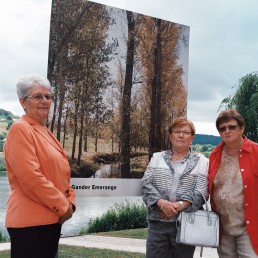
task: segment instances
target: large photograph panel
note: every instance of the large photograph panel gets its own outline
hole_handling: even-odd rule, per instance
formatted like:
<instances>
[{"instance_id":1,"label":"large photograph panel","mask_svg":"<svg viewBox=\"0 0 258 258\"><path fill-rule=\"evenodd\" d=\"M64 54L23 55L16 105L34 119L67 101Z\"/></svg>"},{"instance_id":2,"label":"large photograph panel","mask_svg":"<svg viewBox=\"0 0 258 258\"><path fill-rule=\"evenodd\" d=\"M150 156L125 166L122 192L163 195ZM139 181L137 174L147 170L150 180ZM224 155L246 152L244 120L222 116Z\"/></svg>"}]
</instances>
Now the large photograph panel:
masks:
<instances>
[{"instance_id":1,"label":"large photograph panel","mask_svg":"<svg viewBox=\"0 0 258 258\"><path fill-rule=\"evenodd\" d=\"M170 144L167 130L170 122L176 117L186 115L186 109L189 37L189 27L160 19L88 1L70 0L53 0L52 5L49 50L48 77L54 87L55 100L52 113L49 119L49 126L68 153L72 171L72 177L76 178L75 182L83 178L100 179L136 179L136 188L139 188L139 180L143 175L150 158L154 152L170 148Z\"/></svg>"}]
</instances>

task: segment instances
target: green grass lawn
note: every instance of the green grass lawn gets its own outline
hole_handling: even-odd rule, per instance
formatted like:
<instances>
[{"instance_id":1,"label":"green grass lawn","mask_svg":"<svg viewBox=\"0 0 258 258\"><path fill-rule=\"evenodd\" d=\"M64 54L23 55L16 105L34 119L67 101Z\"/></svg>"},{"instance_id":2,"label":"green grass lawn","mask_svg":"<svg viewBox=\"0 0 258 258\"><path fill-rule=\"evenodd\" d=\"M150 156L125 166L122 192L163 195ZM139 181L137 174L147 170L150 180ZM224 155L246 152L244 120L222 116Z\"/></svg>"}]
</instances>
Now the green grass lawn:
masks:
<instances>
[{"instance_id":1,"label":"green grass lawn","mask_svg":"<svg viewBox=\"0 0 258 258\"><path fill-rule=\"evenodd\" d=\"M134 253L122 251L117 251L106 249L89 248L61 245L59 247L58 258L76 257L80 257L80 258L84 257L101 258L130 258L144 258L146 254L138 253ZM1 258L1 254L0 252L0 256Z\"/></svg>"},{"instance_id":2,"label":"green grass lawn","mask_svg":"<svg viewBox=\"0 0 258 258\"><path fill-rule=\"evenodd\" d=\"M106 236L119 237L129 238L142 239L146 239L147 237L147 228L142 228L138 229L133 229L125 230L115 231L105 232L95 233L94 235Z\"/></svg>"},{"instance_id":3,"label":"green grass lawn","mask_svg":"<svg viewBox=\"0 0 258 258\"><path fill-rule=\"evenodd\" d=\"M76 258L82 258L86 257L93 258L145 258L145 254L139 253L134 253L122 251L117 251L106 249L89 248L73 246L59 245L58 258L69 258L67 257ZM10 258L10 251L6 251L4 252L0 252L0 257L3 258Z\"/></svg>"},{"instance_id":4,"label":"green grass lawn","mask_svg":"<svg viewBox=\"0 0 258 258\"><path fill-rule=\"evenodd\" d=\"M89 248L73 246L61 245L59 245L58 258L78 257L79 258L87 257L91 258L130 258L144 258L145 254L138 253L134 253L122 251L117 251L106 249ZM146 239L147 235L147 230L146 228L144 229L136 229L126 230L107 232L103 232L95 234L94 235L108 236L119 237L131 238L142 239ZM0 257L3 258L10 258L10 251L3 251L5 252L0 252Z\"/></svg>"}]
</instances>

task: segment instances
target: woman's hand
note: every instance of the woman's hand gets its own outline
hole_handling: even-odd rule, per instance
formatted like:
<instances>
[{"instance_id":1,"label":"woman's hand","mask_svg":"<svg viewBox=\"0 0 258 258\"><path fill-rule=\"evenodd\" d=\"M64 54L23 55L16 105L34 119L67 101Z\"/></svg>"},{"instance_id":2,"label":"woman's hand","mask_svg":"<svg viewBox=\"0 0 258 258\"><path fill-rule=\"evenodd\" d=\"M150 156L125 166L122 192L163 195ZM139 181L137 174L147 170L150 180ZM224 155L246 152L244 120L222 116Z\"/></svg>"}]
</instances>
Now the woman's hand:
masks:
<instances>
[{"instance_id":1,"label":"woman's hand","mask_svg":"<svg viewBox=\"0 0 258 258\"><path fill-rule=\"evenodd\" d=\"M60 217L59 223L62 224L67 220L71 218L73 214L73 204L71 203L69 203L69 206L65 214L64 215Z\"/></svg>"},{"instance_id":2,"label":"woman's hand","mask_svg":"<svg viewBox=\"0 0 258 258\"><path fill-rule=\"evenodd\" d=\"M157 203L157 204L160 208L160 215L162 219L164 219L168 220L172 217L174 217L178 215L179 209L179 203L177 202L173 202L175 203L166 200L160 199Z\"/></svg>"}]
</instances>

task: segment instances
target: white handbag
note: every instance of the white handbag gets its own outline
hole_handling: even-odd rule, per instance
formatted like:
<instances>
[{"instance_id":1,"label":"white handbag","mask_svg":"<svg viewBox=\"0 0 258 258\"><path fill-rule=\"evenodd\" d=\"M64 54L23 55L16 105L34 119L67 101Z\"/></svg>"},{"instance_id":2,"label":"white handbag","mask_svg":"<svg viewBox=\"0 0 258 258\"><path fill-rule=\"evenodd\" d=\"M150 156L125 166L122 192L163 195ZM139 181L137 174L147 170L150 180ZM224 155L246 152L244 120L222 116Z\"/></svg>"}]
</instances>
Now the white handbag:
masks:
<instances>
[{"instance_id":1,"label":"white handbag","mask_svg":"<svg viewBox=\"0 0 258 258\"><path fill-rule=\"evenodd\" d=\"M216 213L209 210L207 202L203 195L202 195L205 201L205 210L199 210L192 212L181 211L179 216L178 216L176 224L177 224L177 231L176 242L178 243L196 246L207 247L218 247L219 243L219 217ZM202 254L202 249L201 252Z\"/></svg>"}]
</instances>

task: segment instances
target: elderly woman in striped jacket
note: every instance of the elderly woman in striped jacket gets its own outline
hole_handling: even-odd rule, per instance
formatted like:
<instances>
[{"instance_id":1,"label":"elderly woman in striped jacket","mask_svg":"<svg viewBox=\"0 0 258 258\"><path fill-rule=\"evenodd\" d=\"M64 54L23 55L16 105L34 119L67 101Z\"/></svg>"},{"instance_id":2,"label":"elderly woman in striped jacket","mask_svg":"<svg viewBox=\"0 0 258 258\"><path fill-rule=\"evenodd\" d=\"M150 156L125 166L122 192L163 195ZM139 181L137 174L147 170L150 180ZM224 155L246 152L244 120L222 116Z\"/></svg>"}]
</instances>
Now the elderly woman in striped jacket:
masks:
<instances>
[{"instance_id":1,"label":"elderly woman in striped jacket","mask_svg":"<svg viewBox=\"0 0 258 258\"><path fill-rule=\"evenodd\" d=\"M182 117L173 120L169 128L170 139L172 148L169 150L154 153L149 163L142 180L142 187L143 199L148 209L147 219L148 221L148 232L146 257L149 258L157 257L192 258L196 247L176 243L176 220L181 210L194 211L202 207L204 201L202 195L208 198L208 159L203 155L194 151L190 147L193 141L195 133L195 128L192 122Z\"/></svg>"}]
</instances>

